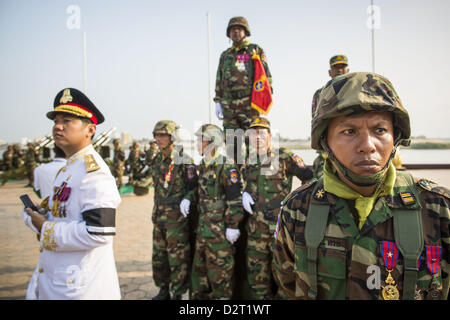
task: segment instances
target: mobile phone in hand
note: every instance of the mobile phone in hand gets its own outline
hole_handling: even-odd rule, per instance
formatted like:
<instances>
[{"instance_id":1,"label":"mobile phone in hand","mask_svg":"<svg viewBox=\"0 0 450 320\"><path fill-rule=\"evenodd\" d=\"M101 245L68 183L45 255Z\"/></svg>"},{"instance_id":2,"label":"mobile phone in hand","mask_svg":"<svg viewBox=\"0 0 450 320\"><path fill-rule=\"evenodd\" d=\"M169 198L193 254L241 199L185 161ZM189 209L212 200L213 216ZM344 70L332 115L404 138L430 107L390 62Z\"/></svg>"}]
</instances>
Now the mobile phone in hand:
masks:
<instances>
[{"instance_id":1,"label":"mobile phone in hand","mask_svg":"<svg viewBox=\"0 0 450 320\"><path fill-rule=\"evenodd\" d=\"M35 205L33 203L30 198L27 194L24 194L20 196L20 198L23 203L25 207L26 208L30 208L34 211L39 212Z\"/></svg>"}]
</instances>

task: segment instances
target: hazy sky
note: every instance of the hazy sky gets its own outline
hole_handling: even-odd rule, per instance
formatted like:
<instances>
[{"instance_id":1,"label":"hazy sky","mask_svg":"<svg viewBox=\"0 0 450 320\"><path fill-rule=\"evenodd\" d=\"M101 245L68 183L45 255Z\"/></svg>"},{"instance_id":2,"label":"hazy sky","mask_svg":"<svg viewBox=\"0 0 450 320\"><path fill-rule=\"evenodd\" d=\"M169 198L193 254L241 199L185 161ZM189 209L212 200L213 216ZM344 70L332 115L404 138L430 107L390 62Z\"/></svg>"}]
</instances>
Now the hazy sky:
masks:
<instances>
[{"instance_id":1,"label":"hazy sky","mask_svg":"<svg viewBox=\"0 0 450 320\"><path fill-rule=\"evenodd\" d=\"M274 104L268 116L273 126L283 137L306 138L310 136L311 101L314 91L328 81L329 58L336 53L348 55L350 71L371 71L371 32L367 26L369 0L267 1L222 1L169 1L105 0L75 1L53 0L0 0L0 85L1 95L0 140L18 141L23 137L34 138L51 132L51 121L44 116L52 107L56 92L65 87L83 88L82 31L87 33L87 94L106 117L106 122L98 127L99 133L115 126L121 131L127 131L137 138L150 137L154 124L160 119L172 119L189 131L194 131L202 123L208 122L208 106L212 109L213 122L220 124L208 99L207 11L211 12L211 75L214 83L220 53L231 45L225 30L231 17L241 15L248 19L252 34L249 39L265 50L273 78ZM450 117L448 93L450 86L450 0L375 0L374 4L380 8L380 29L375 31L376 62L374 70L390 79L410 114L413 136L450 137L448 124ZM81 29L67 29L67 20L74 17L66 10L71 4L81 8Z\"/></svg>"}]
</instances>

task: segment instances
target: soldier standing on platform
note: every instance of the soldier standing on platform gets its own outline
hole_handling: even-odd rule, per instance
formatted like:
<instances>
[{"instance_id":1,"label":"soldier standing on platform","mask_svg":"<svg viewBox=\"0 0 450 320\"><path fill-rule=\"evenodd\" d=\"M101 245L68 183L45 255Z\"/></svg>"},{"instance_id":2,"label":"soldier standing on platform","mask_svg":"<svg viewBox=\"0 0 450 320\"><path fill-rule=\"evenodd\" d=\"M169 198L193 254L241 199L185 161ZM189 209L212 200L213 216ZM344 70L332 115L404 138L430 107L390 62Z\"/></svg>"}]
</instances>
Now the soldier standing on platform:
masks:
<instances>
[{"instance_id":1,"label":"soldier standing on platform","mask_svg":"<svg viewBox=\"0 0 450 320\"><path fill-rule=\"evenodd\" d=\"M113 237L116 231L115 224L116 209L121 200L113 177L108 166L94 149L91 143L98 124L104 122L104 116L82 92L73 88L67 88L60 91L55 98L53 111L47 112L47 117L53 121L53 137L56 145L62 149L67 157L67 163L58 173L52 185L53 192L48 205L50 211L42 210L43 215L28 208L22 213L31 217L26 223L31 229L40 235L39 278L39 299L120 299L120 290L113 250Z\"/></svg>"},{"instance_id":2,"label":"soldier standing on platform","mask_svg":"<svg viewBox=\"0 0 450 320\"><path fill-rule=\"evenodd\" d=\"M245 186L242 196L243 208L250 214L246 228L248 237L247 242L247 271L251 294L251 299L272 299L276 292L271 267L273 249L272 244L277 219L282 200L291 192L293 175L297 177L304 183L312 179L312 171L306 167L301 158L284 148L276 150L271 147L271 139L270 122L266 118L256 117L249 127L253 130L250 135L250 154L245 165L241 168Z\"/></svg>"},{"instance_id":3,"label":"soldier standing on platform","mask_svg":"<svg viewBox=\"0 0 450 320\"><path fill-rule=\"evenodd\" d=\"M450 256L449 232L450 218L450 191L428 180L414 178L410 173L397 171L392 160L399 145L409 146L411 134L409 115L389 80L375 73L357 72L338 76L325 85L320 96L311 129L311 147L325 152L326 156L323 177L297 189L285 200L277 224L274 248L274 273L281 297L291 299L382 300L398 300L447 299L449 290Z\"/></svg>"},{"instance_id":4,"label":"soldier standing on platform","mask_svg":"<svg viewBox=\"0 0 450 320\"><path fill-rule=\"evenodd\" d=\"M263 50L259 45L250 43L251 42L245 39L251 35L248 21L243 17L234 17L229 20L226 34L233 42L232 47L224 51L221 55L217 72L215 93L216 111L217 117L223 121L224 134L227 135L227 129L235 130L240 128L245 132L249 127L251 121L259 115L259 112L251 106L251 100L254 78L254 63L252 59L252 53L259 54L269 82L271 85L272 79L268 66L266 56ZM240 149L237 145L239 139L235 138L232 144L227 146L227 157L234 159L237 164L242 165L236 162L240 158L237 153Z\"/></svg>"},{"instance_id":5,"label":"soldier standing on platform","mask_svg":"<svg viewBox=\"0 0 450 320\"><path fill-rule=\"evenodd\" d=\"M196 132L197 140L197 148L200 154L204 156L198 168L199 172L198 183L198 198L199 218L194 261L192 269L192 298L201 300L208 299L232 299L232 278L234 265L233 244L240 236L238 226L243 217L243 212L241 204L241 182L239 170L236 165L228 162L226 156L222 154L223 133L220 128L212 124L205 124ZM189 213L189 206L192 200L192 193L183 200L181 208L185 214Z\"/></svg>"},{"instance_id":6,"label":"soldier standing on platform","mask_svg":"<svg viewBox=\"0 0 450 320\"><path fill-rule=\"evenodd\" d=\"M188 288L188 270L190 249L189 240L188 218L186 213L180 211L180 203L187 194L196 188L197 176L193 160L183 152L181 146L175 145L176 136L178 127L175 122L168 120L163 120L156 123L153 134L160 151L154 159L149 171L152 176L154 187L154 205L152 214L153 230L153 243L152 262L153 278L160 291L152 300L179 300Z\"/></svg>"},{"instance_id":7,"label":"soldier standing on platform","mask_svg":"<svg viewBox=\"0 0 450 320\"><path fill-rule=\"evenodd\" d=\"M344 55L337 55L330 58L330 69L328 72L330 77L333 79L337 76L348 73L349 72L348 63L348 58ZM317 151L318 155L313 163L313 169L314 177L318 178L323 175L323 171L324 159L321 152ZM317 106L319 95L323 88L319 88L314 94L312 102L312 116L313 118Z\"/></svg>"},{"instance_id":8,"label":"soldier standing on platform","mask_svg":"<svg viewBox=\"0 0 450 320\"><path fill-rule=\"evenodd\" d=\"M118 190L121 190L120 189L122 185L122 180L125 168L125 162L126 160L125 153L123 149L120 145L120 140L118 139L114 139L113 141L114 149L114 153L112 167L112 173L115 178Z\"/></svg>"}]
</instances>

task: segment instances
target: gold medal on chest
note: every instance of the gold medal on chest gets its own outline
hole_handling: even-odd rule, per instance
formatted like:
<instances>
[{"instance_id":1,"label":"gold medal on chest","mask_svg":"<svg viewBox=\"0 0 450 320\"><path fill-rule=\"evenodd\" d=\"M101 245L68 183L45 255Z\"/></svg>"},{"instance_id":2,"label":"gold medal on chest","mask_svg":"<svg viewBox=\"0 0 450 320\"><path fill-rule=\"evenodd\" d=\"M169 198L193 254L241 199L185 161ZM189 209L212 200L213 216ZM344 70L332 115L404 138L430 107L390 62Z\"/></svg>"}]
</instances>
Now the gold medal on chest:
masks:
<instances>
[{"instance_id":1,"label":"gold medal on chest","mask_svg":"<svg viewBox=\"0 0 450 320\"><path fill-rule=\"evenodd\" d=\"M394 279L392 278L391 274L391 270L386 269L388 270L388 275L385 281L386 285L387 286L382 286L382 296L384 300L399 300L400 294Z\"/></svg>"}]
</instances>

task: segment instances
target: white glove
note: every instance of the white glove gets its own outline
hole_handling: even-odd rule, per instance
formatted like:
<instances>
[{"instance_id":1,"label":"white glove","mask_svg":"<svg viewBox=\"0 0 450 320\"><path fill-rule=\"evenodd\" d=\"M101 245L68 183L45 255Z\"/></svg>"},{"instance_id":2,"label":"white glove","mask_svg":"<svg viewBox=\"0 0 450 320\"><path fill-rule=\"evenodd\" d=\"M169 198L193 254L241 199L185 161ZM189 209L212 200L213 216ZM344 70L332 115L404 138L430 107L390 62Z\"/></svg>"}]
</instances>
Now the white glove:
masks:
<instances>
[{"instance_id":1,"label":"white glove","mask_svg":"<svg viewBox=\"0 0 450 320\"><path fill-rule=\"evenodd\" d=\"M180 210L184 217L186 218L189 213L190 207L190 200L186 199L183 199L180 204Z\"/></svg>"},{"instance_id":2,"label":"white glove","mask_svg":"<svg viewBox=\"0 0 450 320\"><path fill-rule=\"evenodd\" d=\"M253 199L249 193L245 192L242 195L242 204L244 208L248 213L253 214L253 212L251 206L252 205L256 204L255 203Z\"/></svg>"},{"instance_id":3,"label":"white glove","mask_svg":"<svg viewBox=\"0 0 450 320\"><path fill-rule=\"evenodd\" d=\"M27 212L26 212L24 208L21 213L22 213L23 218L25 225L32 229L35 233L40 234L40 233L34 225L33 225L31 216L29 216Z\"/></svg>"},{"instance_id":4,"label":"white glove","mask_svg":"<svg viewBox=\"0 0 450 320\"><path fill-rule=\"evenodd\" d=\"M227 228L226 231L226 237L229 242L233 244L239 237L240 236L240 232L239 229L235 229Z\"/></svg>"},{"instance_id":5,"label":"white glove","mask_svg":"<svg viewBox=\"0 0 450 320\"><path fill-rule=\"evenodd\" d=\"M218 119L222 120L223 118L223 114L222 107L221 103L217 102L216 105L216 115Z\"/></svg>"}]
</instances>

